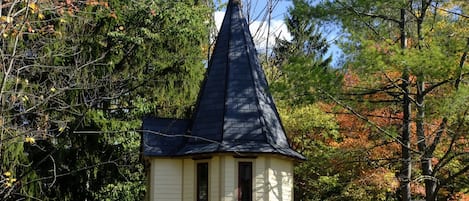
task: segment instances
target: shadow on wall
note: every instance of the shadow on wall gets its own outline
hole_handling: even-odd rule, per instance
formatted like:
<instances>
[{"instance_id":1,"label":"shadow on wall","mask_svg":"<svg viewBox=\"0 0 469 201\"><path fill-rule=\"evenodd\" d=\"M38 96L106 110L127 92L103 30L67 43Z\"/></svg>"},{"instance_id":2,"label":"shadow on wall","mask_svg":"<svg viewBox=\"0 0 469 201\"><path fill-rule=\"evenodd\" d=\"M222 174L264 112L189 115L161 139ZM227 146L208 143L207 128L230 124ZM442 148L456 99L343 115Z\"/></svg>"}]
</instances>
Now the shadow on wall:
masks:
<instances>
[{"instance_id":1,"label":"shadow on wall","mask_svg":"<svg viewBox=\"0 0 469 201\"><path fill-rule=\"evenodd\" d=\"M293 176L288 173L289 172L276 170L269 169L269 179L266 187L265 187L269 196L269 201L276 201L291 200L293 191L292 186L293 181L292 180Z\"/></svg>"}]
</instances>

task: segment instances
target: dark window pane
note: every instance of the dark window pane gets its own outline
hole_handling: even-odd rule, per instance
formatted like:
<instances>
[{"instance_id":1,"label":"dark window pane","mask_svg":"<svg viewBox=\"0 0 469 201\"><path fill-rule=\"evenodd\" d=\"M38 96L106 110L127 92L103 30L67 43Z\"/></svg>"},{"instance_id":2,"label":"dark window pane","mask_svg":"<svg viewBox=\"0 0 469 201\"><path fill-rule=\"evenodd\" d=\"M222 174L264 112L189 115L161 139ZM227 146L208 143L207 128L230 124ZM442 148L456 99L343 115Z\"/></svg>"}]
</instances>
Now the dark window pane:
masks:
<instances>
[{"instance_id":1,"label":"dark window pane","mask_svg":"<svg viewBox=\"0 0 469 201\"><path fill-rule=\"evenodd\" d=\"M250 162L240 162L239 164L238 177L238 201L252 201L252 163Z\"/></svg>"},{"instance_id":2,"label":"dark window pane","mask_svg":"<svg viewBox=\"0 0 469 201\"><path fill-rule=\"evenodd\" d=\"M208 201L208 163L198 163L197 166L197 201Z\"/></svg>"}]
</instances>

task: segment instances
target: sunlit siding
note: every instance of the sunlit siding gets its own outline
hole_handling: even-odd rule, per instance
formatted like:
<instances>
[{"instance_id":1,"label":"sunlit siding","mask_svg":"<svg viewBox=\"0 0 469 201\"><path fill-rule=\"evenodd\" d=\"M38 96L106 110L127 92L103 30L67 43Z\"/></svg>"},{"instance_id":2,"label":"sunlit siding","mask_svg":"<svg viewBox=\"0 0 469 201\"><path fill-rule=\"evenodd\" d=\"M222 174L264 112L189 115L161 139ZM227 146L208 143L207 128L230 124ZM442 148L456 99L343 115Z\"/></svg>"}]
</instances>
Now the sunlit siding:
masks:
<instances>
[{"instance_id":1,"label":"sunlit siding","mask_svg":"<svg viewBox=\"0 0 469 201\"><path fill-rule=\"evenodd\" d=\"M270 166L268 171L268 175L269 181L268 180L270 190L269 193L269 201L293 201L293 164L291 161L273 157L270 160Z\"/></svg>"},{"instance_id":2,"label":"sunlit siding","mask_svg":"<svg viewBox=\"0 0 469 201\"><path fill-rule=\"evenodd\" d=\"M182 200L182 173L183 161L179 159L151 159L151 170L150 187L151 185L150 194L150 201L173 201Z\"/></svg>"},{"instance_id":3,"label":"sunlit siding","mask_svg":"<svg viewBox=\"0 0 469 201\"><path fill-rule=\"evenodd\" d=\"M267 165L268 160L266 160L266 157L258 157L253 164L254 177L253 180L254 184L253 185L253 194L254 192L253 200L258 201L267 201L267 195L268 189L266 184L267 184Z\"/></svg>"},{"instance_id":4,"label":"sunlit siding","mask_svg":"<svg viewBox=\"0 0 469 201\"><path fill-rule=\"evenodd\" d=\"M194 201L195 199L196 192L195 191L195 165L194 160L190 159L184 159L183 162L183 200L186 201Z\"/></svg>"},{"instance_id":5,"label":"sunlit siding","mask_svg":"<svg viewBox=\"0 0 469 201\"><path fill-rule=\"evenodd\" d=\"M222 168L220 169L224 171L225 172L221 174L222 176L222 187L221 185L222 190L222 194L223 196L221 200L224 201L235 201L236 199L236 189L237 179L235 176L235 171L237 166L233 157L231 156L226 156L228 157L223 157Z\"/></svg>"},{"instance_id":6,"label":"sunlit siding","mask_svg":"<svg viewBox=\"0 0 469 201\"><path fill-rule=\"evenodd\" d=\"M209 165L209 172L210 178L209 183L210 187L209 189L210 199L211 201L220 200L221 179L220 177L221 171L221 161L219 156L215 156L210 160Z\"/></svg>"},{"instance_id":7,"label":"sunlit siding","mask_svg":"<svg viewBox=\"0 0 469 201\"><path fill-rule=\"evenodd\" d=\"M253 201L293 201L293 161L279 157L266 155L255 158L235 158L231 155L221 155L199 161L188 158L184 159L151 159L151 172L149 197L151 201L194 201L196 198L196 164L199 162L207 162L209 165L209 197L211 201L237 201L238 167L238 162L252 162L253 172Z\"/></svg>"}]
</instances>

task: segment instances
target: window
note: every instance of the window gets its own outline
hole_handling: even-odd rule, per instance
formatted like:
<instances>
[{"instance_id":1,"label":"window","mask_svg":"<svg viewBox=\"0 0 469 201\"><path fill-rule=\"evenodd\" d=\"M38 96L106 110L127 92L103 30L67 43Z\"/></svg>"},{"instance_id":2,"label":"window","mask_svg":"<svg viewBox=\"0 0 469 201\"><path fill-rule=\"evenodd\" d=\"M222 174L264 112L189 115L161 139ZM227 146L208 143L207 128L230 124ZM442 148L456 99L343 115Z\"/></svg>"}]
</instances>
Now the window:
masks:
<instances>
[{"instance_id":1,"label":"window","mask_svg":"<svg viewBox=\"0 0 469 201\"><path fill-rule=\"evenodd\" d=\"M250 162L239 162L238 173L238 201L252 201L252 163Z\"/></svg>"},{"instance_id":2,"label":"window","mask_svg":"<svg viewBox=\"0 0 469 201\"><path fill-rule=\"evenodd\" d=\"M197 201L208 201L208 163L197 163L197 188Z\"/></svg>"}]
</instances>

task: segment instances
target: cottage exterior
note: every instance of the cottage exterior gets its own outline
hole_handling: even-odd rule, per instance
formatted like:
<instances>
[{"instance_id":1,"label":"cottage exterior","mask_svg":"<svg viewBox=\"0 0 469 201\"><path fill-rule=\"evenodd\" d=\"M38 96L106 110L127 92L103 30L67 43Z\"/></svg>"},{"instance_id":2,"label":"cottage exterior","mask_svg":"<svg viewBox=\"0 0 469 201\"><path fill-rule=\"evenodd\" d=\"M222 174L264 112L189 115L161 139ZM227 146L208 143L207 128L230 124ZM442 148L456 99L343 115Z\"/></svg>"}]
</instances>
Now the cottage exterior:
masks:
<instances>
[{"instance_id":1,"label":"cottage exterior","mask_svg":"<svg viewBox=\"0 0 469 201\"><path fill-rule=\"evenodd\" d=\"M290 148L276 108L268 89L267 81L258 60L252 37L238 2L233 0L229 2L225 16L208 69L208 74L199 95L199 99L194 116L191 120L145 118L143 122L143 156L149 164L149 188L147 199L153 201L278 201L293 201L293 165L296 160L305 160L303 156Z\"/></svg>"}]
</instances>

